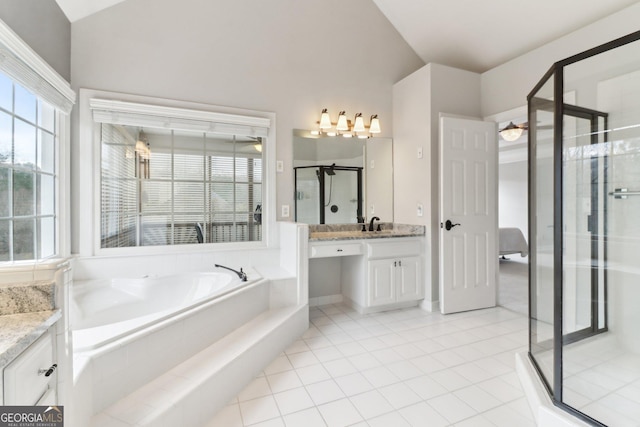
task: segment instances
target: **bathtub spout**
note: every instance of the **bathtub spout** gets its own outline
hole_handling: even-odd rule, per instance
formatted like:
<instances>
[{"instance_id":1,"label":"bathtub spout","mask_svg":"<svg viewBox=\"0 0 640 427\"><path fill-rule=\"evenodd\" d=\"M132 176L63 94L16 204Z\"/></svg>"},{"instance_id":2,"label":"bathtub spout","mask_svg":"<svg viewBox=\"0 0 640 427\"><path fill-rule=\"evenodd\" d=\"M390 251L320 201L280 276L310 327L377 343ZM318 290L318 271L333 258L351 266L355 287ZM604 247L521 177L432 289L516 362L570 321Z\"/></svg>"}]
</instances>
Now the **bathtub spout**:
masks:
<instances>
[{"instance_id":1,"label":"bathtub spout","mask_svg":"<svg viewBox=\"0 0 640 427\"><path fill-rule=\"evenodd\" d=\"M239 278L244 282L248 281L247 280L247 276L245 272L244 272L242 268L240 268L240 271L235 270L231 268L222 265L216 264L215 263L215 267L220 268L222 268L233 272L238 275Z\"/></svg>"}]
</instances>

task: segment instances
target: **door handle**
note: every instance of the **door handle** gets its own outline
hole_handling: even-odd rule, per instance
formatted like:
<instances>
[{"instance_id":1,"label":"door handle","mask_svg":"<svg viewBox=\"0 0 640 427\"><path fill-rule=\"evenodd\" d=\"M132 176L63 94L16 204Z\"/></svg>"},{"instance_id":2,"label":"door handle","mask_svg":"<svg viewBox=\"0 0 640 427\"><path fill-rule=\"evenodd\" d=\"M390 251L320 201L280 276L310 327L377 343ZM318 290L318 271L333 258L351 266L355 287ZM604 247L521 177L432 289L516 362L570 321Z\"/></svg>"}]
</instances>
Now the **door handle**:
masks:
<instances>
[{"instance_id":1,"label":"door handle","mask_svg":"<svg viewBox=\"0 0 640 427\"><path fill-rule=\"evenodd\" d=\"M461 225L462 224L457 223L453 223L449 220L448 219L445 223L445 229L448 231L452 229L453 227Z\"/></svg>"}]
</instances>

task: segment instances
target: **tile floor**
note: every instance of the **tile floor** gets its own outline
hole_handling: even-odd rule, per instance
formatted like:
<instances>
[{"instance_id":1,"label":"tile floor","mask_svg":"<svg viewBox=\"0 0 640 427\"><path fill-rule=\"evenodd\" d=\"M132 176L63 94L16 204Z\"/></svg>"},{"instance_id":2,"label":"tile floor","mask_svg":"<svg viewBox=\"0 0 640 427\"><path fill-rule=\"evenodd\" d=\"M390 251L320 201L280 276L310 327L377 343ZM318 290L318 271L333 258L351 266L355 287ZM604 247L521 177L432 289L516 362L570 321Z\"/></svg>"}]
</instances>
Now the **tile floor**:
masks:
<instances>
[{"instance_id":1,"label":"tile floor","mask_svg":"<svg viewBox=\"0 0 640 427\"><path fill-rule=\"evenodd\" d=\"M509 426L534 426L534 420L514 369L515 353L527 350L527 318L522 314L500 307L444 316L439 313L430 313L414 308L367 315L361 315L344 304L336 304L310 308L310 328L282 354L278 357L209 423L206 427L263 426L394 426L454 426L458 427Z\"/></svg>"}]
</instances>

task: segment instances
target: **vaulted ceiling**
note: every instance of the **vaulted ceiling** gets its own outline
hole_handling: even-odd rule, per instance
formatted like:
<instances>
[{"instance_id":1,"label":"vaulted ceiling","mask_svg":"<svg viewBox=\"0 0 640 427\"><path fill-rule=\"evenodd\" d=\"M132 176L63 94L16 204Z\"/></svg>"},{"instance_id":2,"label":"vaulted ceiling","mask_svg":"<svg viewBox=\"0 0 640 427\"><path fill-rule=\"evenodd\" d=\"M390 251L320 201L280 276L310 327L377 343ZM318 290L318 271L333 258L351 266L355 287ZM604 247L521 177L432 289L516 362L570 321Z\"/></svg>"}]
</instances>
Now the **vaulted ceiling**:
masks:
<instances>
[{"instance_id":1,"label":"vaulted ceiling","mask_svg":"<svg viewBox=\"0 0 640 427\"><path fill-rule=\"evenodd\" d=\"M433 62L477 72L483 72L582 27L634 4L636 0L446 0L372 0L406 41L425 63ZM56 0L71 22L76 21L125 0Z\"/></svg>"}]
</instances>

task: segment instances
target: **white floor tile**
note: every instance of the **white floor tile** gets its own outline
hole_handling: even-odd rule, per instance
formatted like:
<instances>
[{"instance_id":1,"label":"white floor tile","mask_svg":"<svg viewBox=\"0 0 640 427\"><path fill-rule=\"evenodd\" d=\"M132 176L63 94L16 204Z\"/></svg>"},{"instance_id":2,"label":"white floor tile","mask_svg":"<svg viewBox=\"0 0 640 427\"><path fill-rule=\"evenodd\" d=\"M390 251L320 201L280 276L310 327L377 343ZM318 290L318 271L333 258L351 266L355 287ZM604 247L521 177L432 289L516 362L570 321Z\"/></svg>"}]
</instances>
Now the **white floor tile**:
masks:
<instances>
[{"instance_id":1,"label":"white floor tile","mask_svg":"<svg viewBox=\"0 0 640 427\"><path fill-rule=\"evenodd\" d=\"M448 393L448 390L442 385L427 375L422 376L403 382L408 386L425 401L432 398L443 394Z\"/></svg>"},{"instance_id":2,"label":"white floor tile","mask_svg":"<svg viewBox=\"0 0 640 427\"><path fill-rule=\"evenodd\" d=\"M448 426L449 422L443 417L433 408L425 402L421 402L414 405L400 409L399 412L411 426L420 427L424 427L428 421L428 427L441 427Z\"/></svg>"},{"instance_id":3,"label":"white floor tile","mask_svg":"<svg viewBox=\"0 0 640 427\"><path fill-rule=\"evenodd\" d=\"M283 416L286 427L325 427L326 425L320 413L317 408L313 407L305 410Z\"/></svg>"},{"instance_id":4,"label":"white floor tile","mask_svg":"<svg viewBox=\"0 0 640 427\"><path fill-rule=\"evenodd\" d=\"M318 406L320 412L328 427L348 426L359 422L363 420L363 418L351 402L346 398Z\"/></svg>"},{"instance_id":5,"label":"white floor tile","mask_svg":"<svg viewBox=\"0 0 640 427\"><path fill-rule=\"evenodd\" d=\"M387 368L382 366L360 372L374 387L378 388L395 383L400 382L400 379L395 375Z\"/></svg>"},{"instance_id":6,"label":"white floor tile","mask_svg":"<svg viewBox=\"0 0 640 427\"><path fill-rule=\"evenodd\" d=\"M281 414L283 415L292 413L315 406L314 403L304 387L293 389L275 394L273 395L275 399Z\"/></svg>"},{"instance_id":7,"label":"white floor tile","mask_svg":"<svg viewBox=\"0 0 640 427\"><path fill-rule=\"evenodd\" d=\"M364 419L369 419L390 412L394 409L379 391L375 390L371 390L371 391L349 397L349 399L353 404Z\"/></svg>"},{"instance_id":8,"label":"white floor tile","mask_svg":"<svg viewBox=\"0 0 640 427\"><path fill-rule=\"evenodd\" d=\"M249 425L265 421L274 418L281 416L276 403L276 402L273 396L269 396L263 397L243 402L240 402L240 409L244 424Z\"/></svg>"},{"instance_id":9,"label":"white floor tile","mask_svg":"<svg viewBox=\"0 0 640 427\"><path fill-rule=\"evenodd\" d=\"M302 352L288 355L289 360L293 368L297 369L303 367L319 364L320 362L312 351L304 351Z\"/></svg>"},{"instance_id":10,"label":"white floor tile","mask_svg":"<svg viewBox=\"0 0 640 427\"><path fill-rule=\"evenodd\" d=\"M333 379L332 379L305 386L315 405L319 405L346 397L343 391Z\"/></svg>"},{"instance_id":11,"label":"white floor tile","mask_svg":"<svg viewBox=\"0 0 640 427\"><path fill-rule=\"evenodd\" d=\"M367 420L369 427L410 427L411 425L397 412L391 412L386 414Z\"/></svg>"},{"instance_id":12,"label":"white floor tile","mask_svg":"<svg viewBox=\"0 0 640 427\"><path fill-rule=\"evenodd\" d=\"M449 393L444 395L436 397L428 401L429 405L434 408L451 423L455 423L470 417L477 415L477 412L463 401L453 394Z\"/></svg>"},{"instance_id":13,"label":"white floor tile","mask_svg":"<svg viewBox=\"0 0 640 427\"><path fill-rule=\"evenodd\" d=\"M279 356L265 368L265 374L268 375L282 372L294 369L287 356L283 356Z\"/></svg>"},{"instance_id":14,"label":"white floor tile","mask_svg":"<svg viewBox=\"0 0 640 427\"><path fill-rule=\"evenodd\" d=\"M320 364L316 365L308 366L296 369L296 372L304 385L312 384L318 382L326 380L331 378L331 376L324 366Z\"/></svg>"},{"instance_id":15,"label":"white floor tile","mask_svg":"<svg viewBox=\"0 0 640 427\"><path fill-rule=\"evenodd\" d=\"M347 358L342 358L322 363L331 376L338 377L358 372L358 370Z\"/></svg>"},{"instance_id":16,"label":"white floor tile","mask_svg":"<svg viewBox=\"0 0 640 427\"><path fill-rule=\"evenodd\" d=\"M266 378L269 383L271 389L273 393L277 393L299 387L303 385L297 374L295 370L291 370L280 373L266 376Z\"/></svg>"},{"instance_id":17,"label":"white floor tile","mask_svg":"<svg viewBox=\"0 0 640 427\"><path fill-rule=\"evenodd\" d=\"M474 385L455 391L453 394L466 403L476 411L479 412L483 412L496 407L503 403L495 397L479 387L475 385Z\"/></svg>"},{"instance_id":18,"label":"white floor tile","mask_svg":"<svg viewBox=\"0 0 640 427\"><path fill-rule=\"evenodd\" d=\"M360 373L355 373L349 375L343 376L335 379L336 382L342 390L347 396L350 396L368 391L374 388L368 380Z\"/></svg>"},{"instance_id":19,"label":"white floor tile","mask_svg":"<svg viewBox=\"0 0 640 427\"><path fill-rule=\"evenodd\" d=\"M421 397L417 394L409 387L403 383L398 383L390 385L378 389L382 394L393 407L394 409L398 409L404 407L412 405L421 401Z\"/></svg>"}]
</instances>

